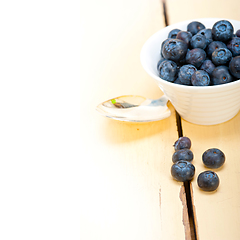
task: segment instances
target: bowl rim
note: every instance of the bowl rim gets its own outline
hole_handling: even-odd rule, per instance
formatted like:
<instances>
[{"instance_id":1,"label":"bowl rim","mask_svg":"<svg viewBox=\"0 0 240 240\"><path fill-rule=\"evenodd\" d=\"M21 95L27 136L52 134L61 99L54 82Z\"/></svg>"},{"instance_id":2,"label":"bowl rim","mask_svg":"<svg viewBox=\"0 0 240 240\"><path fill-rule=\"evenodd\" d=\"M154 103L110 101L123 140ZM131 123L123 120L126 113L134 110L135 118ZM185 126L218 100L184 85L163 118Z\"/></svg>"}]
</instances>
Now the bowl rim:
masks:
<instances>
[{"instance_id":1,"label":"bowl rim","mask_svg":"<svg viewBox=\"0 0 240 240\"><path fill-rule=\"evenodd\" d=\"M140 61L144 70L160 84L161 83L170 87L174 86L175 87L183 90L183 89L187 90L188 89L194 91L204 90L209 91L215 90L223 88L226 90L226 88L231 88L235 86L236 85L240 85L240 79L238 79L232 82L224 84L208 86L189 86L173 83L160 78L160 77L152 73L152 72L147 66L144 57L146 50L146 48L152 40L156 38L161 32L165 32L165 31L176 28L180 25L185 25L193 21L198 21L203 23L210 20L210 21L214 21L216 22L222 20L226 20L232 23L232 24L234 28L234 24L239 23L240 25L240 21L232 19L226 18L195 18L171 24L163 28L156 32L148 38L142 47L140 54Z\"/></svg>"}]
</instances>

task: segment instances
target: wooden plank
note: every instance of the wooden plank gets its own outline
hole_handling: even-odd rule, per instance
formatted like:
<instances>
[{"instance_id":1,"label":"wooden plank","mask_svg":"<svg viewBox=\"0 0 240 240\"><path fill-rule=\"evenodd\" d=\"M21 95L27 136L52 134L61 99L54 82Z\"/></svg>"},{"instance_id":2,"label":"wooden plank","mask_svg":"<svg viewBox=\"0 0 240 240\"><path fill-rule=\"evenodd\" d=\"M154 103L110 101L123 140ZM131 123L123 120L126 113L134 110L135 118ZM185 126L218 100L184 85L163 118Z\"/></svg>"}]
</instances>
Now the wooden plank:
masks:
<instances>
[{"instance_id":1,"label":"wooden plank","mask_svg":"<svg viewBox=\"0 0 240 240\"><path fill-rule=\"evenodd\" d=\"M238 9L240 5L239 1L233 0L226 1L224 0L203 0L199 1L195 0L167 0L167 8L169 23L170 24L176 23L180 21L183 21L196 18L223 18L221 19L227 18L237 20L239 20L239 16L238 11L235 10Z\"/></svg>"},{"instance_id":2,"label":"wooden plank","mask_svg":"<svg viewBox=\"0 0 240 240\"><path fill-rule=\"evenodd\" d=\"M127 94L136 94L151 98L159 98L162 94L153 80L145 72L140 63L140 53L142 45L155 32L164 27L161 4L158 0L130 0L114 2L108 0L99 2L95 0L90 2L84 1L84 10L82 14L82 32L83 30L81 73L83 79L81 92L82 112L81 126L83 143L80 149L84 154L83 160L82 184L81 188L84 198L81 203L82 207L81 222L81 239L88 240L103 239L110 240L135 239L150 240L165 239L177 240L185 239L185 226L187 222L186 207L184 201L184 192L181 184L174 181L171 177L170 172L173 149L172 145L177 138L177 130L173 107L169 104L172 114L170 118L161 121L141 124L120 122L102 117L94 110L98 103L116 96ZM87 106L83 103L87 102Z\"/></svg>"},{"instance_id":3,"label":"wooden plank","mask_svg":"<svg viewBox=\"0 0 240 240\"><path fill-rule=\"evenodd\" d=\"M238 227L240 223L240 189L239 185L240 179L240 165L238 157L238 150L240 146L240 128L239 124L240 118L240 114L239 114L231 120L225 123L212 126L198 126L187 122L183 120L182 124L184 133L184 135L190 137L193 143L192 150L195 156L193 162L196 168L196 176L192 182L193 194L193 200L195 209L199 239L209 239L209 235L213 239L217 239L222 240L230 238L231 239L240 239L240 233ZM226 154L226 161L223 167L215 170L220 179L220 184L218 189L212 193L208 193L200 190L197 185L197 177L202 171L209 170L202 164L202 155L205 150L215 147L220 149Z\"/></svg>"},{"instance_id":4,"label":"wooden plank","mask_svg":"<svg viewBox=\"0 0 240 240\"><path fill-rule=\"evenodd\" d=\"M220 240L231 239L235 240L240 239L239 227L240 221L240 193L239 189L240 175L239 177L240 166L238 158L238 150L240 146L240 128L239 124L240 118L240 113L235 118L225 123L212 126L201 126L192 124L184 120L182 121L183 135L190 137L193 143L192 148L195 158L193 162L196 168L196 175L192 182L192 186L193 202L195 211L198 239L216 239ZM182 1L168 0L167 4L169 20L170 24L194 18L213 17L227 18L231 19L240 20L239 16L236 9L240 7L240 2L232 0L226 1L204 0L200 1L180 0ZM204 151L213 147L221 149L226 154L226 162L224 166L216 171L220 178L220 185L216 192L211 193L207 193L200 190L197 185L197 177L200 172L207 170L204 166L201 159Z\"/></svg>"}]
</instances>

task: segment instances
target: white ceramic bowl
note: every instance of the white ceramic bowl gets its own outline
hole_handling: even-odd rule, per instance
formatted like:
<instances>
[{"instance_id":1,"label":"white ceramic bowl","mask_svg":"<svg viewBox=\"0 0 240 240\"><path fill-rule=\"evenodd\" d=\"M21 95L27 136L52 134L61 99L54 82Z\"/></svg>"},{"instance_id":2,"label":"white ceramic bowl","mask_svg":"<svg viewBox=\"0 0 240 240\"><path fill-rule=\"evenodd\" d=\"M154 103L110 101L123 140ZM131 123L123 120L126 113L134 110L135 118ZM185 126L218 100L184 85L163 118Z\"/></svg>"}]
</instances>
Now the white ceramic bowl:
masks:
<instances>
[{"instance_id":1,"label":"white ceramic bowl","mask_svg":"<svg viewBox=\"0 0 240 240\"><path fill-rule=\"evenodd\" d=\"M222 123L229 120L235 116L240 109L240 80L225 84L213 86L199 87L201 86L186 86L172 83L162 79L159 77L157 69L157 64L160 58L161 43L168 37L168 33L173 29L177 28L182 30L186 30L188 24L192 21L198 21L204 24L206 28L212 28L213 24L218 21L224 19L214 18L205 18L201 19L193 19L168 26L156 33L147 40L142 49L140 57L142 65L145 70L150 76L154 78L157 84L170 101L182 118L192 123L202 125L212 125ZM234 27L234 34L240 27L240 21L225 19L230 21Z\"/></svg>"}]
</instances>

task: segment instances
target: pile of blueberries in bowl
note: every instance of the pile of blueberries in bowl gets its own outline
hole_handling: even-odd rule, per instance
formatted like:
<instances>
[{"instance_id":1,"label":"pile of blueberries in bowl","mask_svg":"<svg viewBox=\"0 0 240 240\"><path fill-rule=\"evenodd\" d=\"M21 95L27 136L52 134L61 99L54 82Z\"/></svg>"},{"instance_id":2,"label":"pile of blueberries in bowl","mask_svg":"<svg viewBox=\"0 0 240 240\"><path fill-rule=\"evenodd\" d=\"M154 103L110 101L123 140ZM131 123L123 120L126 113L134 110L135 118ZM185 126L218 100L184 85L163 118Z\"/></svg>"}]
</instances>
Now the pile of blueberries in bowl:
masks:
<instances>
[{"instance_id":1,"label":"pile of blueberries in bowl","mask_svg":"<svg viewBox=\"0 0 240 240\"><path fill-rule=\"evenodd\" d=\"M234 33L234 28L230 21L226 20L216 21L212 28L206 28L201 22L195 21L190 22L187 26L187 30L175 29L171 30L168 35L168 38L162 42L161 49L161 57L157 65L159 77L167 81L178 84L190 86L205 86L225 84L240 79L240 28Z\"/></svg>"}]
</instances>

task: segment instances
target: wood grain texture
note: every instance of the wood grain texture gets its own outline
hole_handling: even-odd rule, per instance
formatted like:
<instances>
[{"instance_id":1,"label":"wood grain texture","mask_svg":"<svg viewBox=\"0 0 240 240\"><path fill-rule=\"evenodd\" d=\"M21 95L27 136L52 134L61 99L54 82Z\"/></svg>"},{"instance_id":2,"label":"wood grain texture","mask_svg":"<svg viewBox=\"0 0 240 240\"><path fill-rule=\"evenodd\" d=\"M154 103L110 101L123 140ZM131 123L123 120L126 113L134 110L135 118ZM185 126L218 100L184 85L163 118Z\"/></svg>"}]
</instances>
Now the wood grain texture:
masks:
<instances>
[{"instance_id":1,"label":"wood grain texture","mask_svg":"<svg viewBox=\"0 0 240 240\"><path fill-rule=\"evenodd\" d=\"M240 146L240 128L239 124L240 118L240 114L239 114L231 120L225 123L213 126L198 126L187 122L183 120L184 135L190 137L193 143L192 150L195 156L193 162L196 168L196 176L192 182L193 192L193 200L195 207L199 239L216 239L223 240L229 238L236 240L240 239L240 235L238 227L240 223L240 190L239 186L240 176L240 167L238 150ZM214 170L218 175L220 179L220 184L218 189L212 193L208 193L200 190L197 185L197 177L202 171L209 170L202 163L202 153L209 148L220 148L225 154L226 158L226 162L221 168Z\"/></svg>"},{"instance_id":2,"label":"wood grain texture","mask_svg":"<svg viewBox=\"0 0 240 240\"><path fill-rule=\"evenodd\" d=\"M182 184L176 182L171 178L170 171L172 163L171 158L173 151L173 144L178 137L173 106L169 105L173 115L169 118L161 121L141 124L120 122L102 117L94 110L98 103L116 96L128 94L136 94L151 98L157 98L163 95L153 80L144 71L140 62L140 52L143 44L152 34L164 27L161 3L157 0L144 0L138 1L134 0L114 1L100 1L87 2L83 3L82 24L83 34L82 43L81 70L82 80L81 99L82 103L87 99L87 107L83 103L81 107L82 116L81 125L83 143L79 150L84 151L82 178L82 189L84 197L82 201L81 228L82 239L87 240L103 239L108 240L136 239L141 240L149 239L154 240L164 239L179 240L185 239L185 231L183 221L183 206L179 195Z\"/></svg>"},{"instance_id":3,"label":"wood grain texture","mask_svg":"<svg viewBox=\"0 0 240 240\"><path fill-rule=\"evenodd\" d=\"M223 0L199 0L201 1L195 0L167 0L167 5L169 21L169 24L177 23L178 22L196 18L227 18L236 20L240 20L239 14L237 10L240 6L240 2L235 0L231 0L227 1Z\"/></svg>"},{"instance_id":4,"label":"wood grain texture","mask_svg":"<svg viewBox=\"0 0 240 240\"><path fill-rule=\"evenodd\" d=\"M196 168L196 175L192 182L193 206L197 228L198 239L209 240L220 240L231 239L236 240L240 239L239 227L240 221L240 196L239 185L240 177L239 173L240 169L238 150L240 146L240 113L232 119L225 123L212 126L201 126L189 123L184 120L182 122L183 135L191 138L193 144L192 149L194 155L194 159L193 163ZM167 0L169 22L170 24L190 19L196 18L213 17L226 18L240 20L239 13L235 10L240 7L240 2L232 0L228 1L205 0L199 1L195 1L183 0L179 1L175 0ZM226 154L226 161L225 165L216 171L220 179L220 186L215 192L209 193L200 190L197 185L197 177L200 172L207 170L202 163L202 155L205 150L214 147L221 149Z\"/></svg>"}]
</instances>

